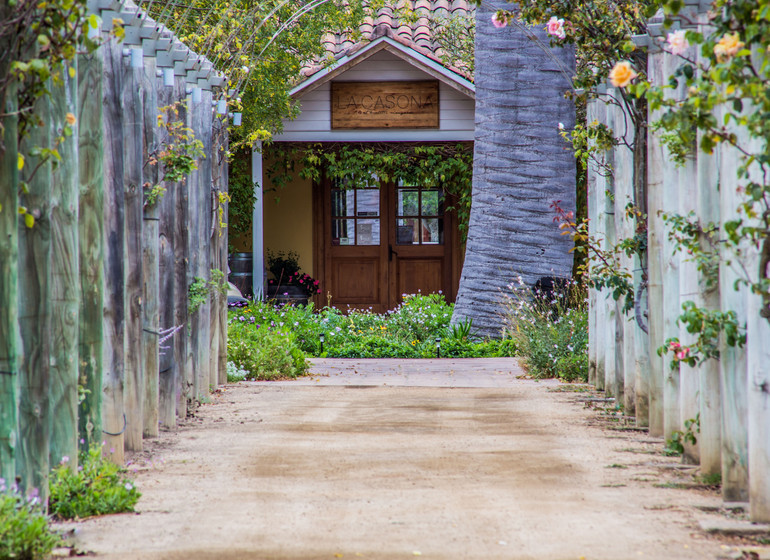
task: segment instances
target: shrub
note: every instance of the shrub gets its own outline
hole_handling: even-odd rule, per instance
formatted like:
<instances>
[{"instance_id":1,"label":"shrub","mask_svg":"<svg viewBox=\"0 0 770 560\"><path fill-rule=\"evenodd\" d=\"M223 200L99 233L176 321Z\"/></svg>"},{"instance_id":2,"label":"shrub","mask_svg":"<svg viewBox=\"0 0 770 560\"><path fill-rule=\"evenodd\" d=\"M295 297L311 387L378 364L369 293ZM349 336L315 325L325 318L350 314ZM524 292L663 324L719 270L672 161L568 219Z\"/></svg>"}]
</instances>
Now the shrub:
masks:
<instances>
[{"instance_id":1,"label":"shrub","mask_svg":"<svg viewBox=\"0 0 770 560\"><path fill-rule=\"evenodd\" d=\"M231 308L229 318L228 345L228 361L234 363L232 367L247 370L250 378L268 379L301 375L306 371L305 356L361 358L431 358L436 356L436 339L440 340L442 357L483 357L516 355L516 345L514 341L480 340L473 336L470 322L449 328L453 305L446 302L441 294L417 295L406 295L402 304L385 314L377 314L369 310L349 310L347 314L333 308L325 308L316 312L312 305L278 306L269 303L253 302L243 308ZM286 352L292 354L294 361L287 360Z\"/></svg>"},{"instance_id":2,"label":"shrub","mask_svg":"<svg viewBox=\"0 0 770 560\"><path fill-rule=\"evenodd\" d=\"M126 475L126 470L103 457L103 447L94 443L85 451L80 454L80 464L76 471L72 469L66 458L51 471L50 483L49 512L60 519L84 518L99 515L134 511L134 507L141 495L132 481Z\"/></svg>"},{"instance_id":3,"label":"shrub","mask_svg":"<svg viewBox=\"0 0 770 560\"><path fill-rule=\"evenodd\" d=\"M548 302L539 297L519 278L518 282L510 284L504 297L506 334L514 343L524 358L530 374L539 378L558 377L567 381L587 381L588 370L587 345L588 341L587 310L584 291L575 283L570 281L560 285L552 294Z\"/></svg>"},{"instance_id":4,"label":"shrub","mask_svg":"<svg viewBox=\"0 0 770 560\"><path fill-rule=\"evenodd\" d=\"M243 381L247 377L249 372L245 370L238 367L234 362L228 361L226 366L227 378L227 382L232 383Z\"/></svg>"},{"instance_id":5,"label":"shrub","mask_svg":"<svg viewBox=\"0 0 770 560\"><path fill-rule=\"evenodd\" d=\"M7 488L4 480L0 478L0 560L36 560L45 558L61 541L60 537L51 531L48 523L48 519L44 513L37 497L32 494L26 499L17 492Z\"/></svg>"},{"instance_id":6,"label":"shrub","mask_svg":"<svg viewBox=\"0 0 770 560\"><path fill-rule=\"evenodd\" d=\"M232 362L235 366L248 372L246 378L265 380L300 376L307 371L306 357L295 341L295 335L283 321L279 325L273 321L266 324L257 323L253 314L247 320L245 315L238 315L235 319L231 319L228 331L228 361Z\"/></svg>"}]
</instances>

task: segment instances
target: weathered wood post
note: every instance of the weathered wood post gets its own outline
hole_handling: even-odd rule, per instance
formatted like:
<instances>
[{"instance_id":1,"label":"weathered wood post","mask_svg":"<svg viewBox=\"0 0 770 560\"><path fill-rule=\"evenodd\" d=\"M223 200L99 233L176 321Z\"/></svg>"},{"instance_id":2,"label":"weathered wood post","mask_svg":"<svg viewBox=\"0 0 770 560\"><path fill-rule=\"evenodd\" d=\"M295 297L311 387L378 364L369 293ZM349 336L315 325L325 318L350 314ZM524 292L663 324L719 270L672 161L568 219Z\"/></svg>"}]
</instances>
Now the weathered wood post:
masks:
<instances>
[{"instance_id":1,"label":"weathered wood post","mask_svg":"<svg viewBox=\"0 0 770 560\"><path fill-rule=\"evenodd\" d=\"M159 432L159 267L159 240L160 200L148 200L145 194L144 217L142 232L142 251L143 295L142 308L144 360L143 365L144 378L143 433L144 437L157 437ZM160 142L160 132L158 124L158 97L155 59L149 58L144 61L144 70L142 78L143 136L143 155L144 187L149 190L160 183L159 170L159 163L150 163L151 158L157 159Z\"/></svg>"},{"instance_id":2,"label":"weathered wood post","mask_svg":"<svg viewBox=\"0 0 770 560\"><path fill-rule=\"evenodd\" d=\"M700 432L699 443L701 472L705 475L713 475L721 472L722 407L719 360L709 359L699 364L700 376ZM696 211L702 231L718 224L720 219L718 179L718 172L716 164L716 156L699 151L697 155L697 184ZM718 274L711 274L706 270L700 270L697 275L698 283L698 290L694 300L697 305L708 310L720 310L720 290ZM703 251L713 251L706 233L702 232L700 236L700 246ZM703 133L698 133L699 144Z\"/></svg>"},{"instance_id":3,"label":"weathered wood post","mask_svg":"<svg viewBox=\"0 0 770 560\"><path fill-rule=\"evenodd\" d=\"M654 436L664 436L663 388L664 372L663 360L657 353L658 347L662 345L664 340L663 291L663 265L662 258L665 233L661 212L664 208L663 203L664 193L662 171L666 158L660 140L653 134L648 134L648 175L647 179L648 193L647 201L648 211L648 290L649 312L649 424L650 434ZM653 83L664 83L665 77L663 70L662 52L649 50L648 55L648 74ZM648 119L653 122L658 117L652 113Z\"/></svg>"},{"instance_id":4,"label":"weathered wood post","mask_svg":"<svg viewBox=\"0 0 770 560\"><path fill-rule=\"evenodd\" d=\"M120 44L111 39L100 48L104 49L103 113L104 137L104 266L103 357L104 363L102 415L103 433L107 448L115 450L109 457L118 464L124 463L124 435L127 419L124 412L125 296L124 248L125 242L125 223L123 123L122 101L123 75Z\"/></svg>"},{"instance_id":5,"label":"weathered wood post","mask_svg":"<svg viewBox=\"0 0 770 560\"><path fill-rule=\"evenodd\" d=\"M596 372L595 385L598 390L603 390L605 386L606 348L606 323L608 290L604 288L596 290L596 323L597 327L596 350ZM606 168L600 169L596 176L594 191L594 205L595 213L593 217L595 237L602 250L606 248L605 235L605 228L606 222L604 215L606 208L606 193L608 181ZM609 126L610 115L607 103L603 100L597 105L597 121ZM609 164L611 156L610 151L606 151L602 156L602 163ZM606 87L602 86L601 93L607 95Z\"/></svg>"},{"instance_id":6,"label":"weathered wood post","mask_svg":"<svg viewBox=\"0 0 770 560\"><path fill-rule=\"evenodd\" d=\"M588 311L588 358L589 362L588 369L588 383L595 385L597 377L597 360L599 332L600 327L597 321L597 309L598 301L597 290L589 286L588 293L589 304ZM597 200L596 195L598 167L595 161L589 160L587 172L587 209L589 236L594 239L596 235L595 219L597 208ZM590 123L599 120L599 115L603 107L602 101L596 97L588 100L586 122Z\"/></svg>"},{"instance_id":7,"label":"weathered wood post","mask_svg":"<svg viewBox=\"0 0 770 560\"><path fill-rule=\"evenodd\" d=\"M191 326L188 310L188 293L190 264L187 253L190 231L188 227L189 211L188 191L190 186L186 183L179 183L176 187L175 207L174 244L175 272L175 304L174 324L184 326L173 338L174 359L177 370L176 405L177 416L184 419L191 410L194 393L192 362L189 351ZM182 101L185 95L183 82L177 78L173 92L173 102ZM187 106L183 103L179 103L179 119L183 122L187 122Z\"/></svg>"},{"instance_id":8,"label":"weathered wood post","mask_svg":"<svg viewBox=\"0 0 770 560\"><path fill-rule=\"evenodd\" d=\"M219 164L214 168L219 170L216 174L218 178L218 192L227 194L229 189L228 180L228 134L226 126L222 126L216 133L215 140L215 160ZM217 361L217 367L219 384L227 383L227 373L226 369L227 359L227 300L226 295L221 295L218 311L219 315L219 328L218 333L219 339ZM228 243L229 229L226 227L218 230L219 263L218 267L227 277L228 269ZM229 205L222 200L223 210L223 216L225 223L229 223ZM218 219L215 214L214 219Z\"/></svg>"},{"instance_id":9,"label":"weathered wood post","mask_svg":"<svg viewBox=\"0 0 770 560\"><path fill-rule=\"evenodd\" d=\"M24 351L20 369L19 388L19 442L17 458L17 472L21 477L21 487L25 490L38 489L42 502L48 498L49 451L51 427L49 399L51 352L50 336L51 328L51 295L50 288L51 258L51 161L30 156L34 147L51 147L51 112L50 99L44 95L35 103L34 112L42 121L41 126L33 128L21 144L20 151L28 157L20 177L28 183L28 192L22 195L20 202L30 216L34 216L34 225L28 228L23 219L19 226L19 260L18 279L19 323Z\"/></svg>"},{"instance_id":10,"label":"weathered wood post","mask_svg":"<svg viewBox=\"0 0 770 560\"><path fill-rule=\"evenodd\" d=\"M753 522L770 522L770 444L770 354L770 309L760 294L755 294L749 289L745 289L747 301L747 345L746 349L748 376L748 458L750 515ZM752 283L757 283L762 279L770 277L770 264L767 260L767 251L770 251L770 238L766 238L753 245L748 250L747 268ZM763 146L759 139L753 138L749 145L751 153L761 153ZM761 181L762 176L754 165L751 170L752 180Z\"/></svg>"},{"instance_id":11,"label":"weathered wood post","mask_svg":"<svg viewBox=\"0 0 770 560\"><path fill-rule=\"evenodd\" d=\"M720 380L722 400L722 492L724 500L730 502L748 501L749 474L748 469L748 374L745 349L727 346L723 335L719 349ZM720 218L720 238L727 238L725 223L743 218L738 211L741 196L737 193L738 183L737 179L741 156L736 149L722 142L719 147L719 198L721 211ZM732 310L736 313L738 324L742 329L747 320L745 295L735 289L740 274L733 263L743 260L749 247L745 244L735 248L728 246L722 247L719 269L720 284L723 288L720 293L720 307L722 311ZM745 143L746 138L739 136L738 143Z\"/></svg>"},{"instance_id":12,"label":"weathered wood post","mask_svg":"<svg viewBox=\"0 0 770 560\"><path fill-rule=\"evenodd\" d=\"M614 203L615 227L619 238L630 239L635 235L635 216L626 212L627 205L634 202L633 152L628 146L633 144L635 131L630 119L616 119L616 122L628 123L620 130L616 130L616 135L624 137L625 142L615 147L615 190ZM618 404L623 404L623 409L627 415L635 415L635 384L636 370L634 329L637 328L633 311L627 314L621 312L628 299L624 298L618 302L616 327L619 332L617 363L622 365L618 372ZM634 265L633 258L621 252L618 259L622 269L633 273ZM617 106L614 111L621 111Z\"/></svg>"},{"instance_id":13,"label":"weathered wood post","mask_svg":"<svg viewBox=\"0 0 770 560\"><path fill-rule=\"evenodd\" d=\"M61 73L62 85L51 84L52 112L51 119L55 135L61 135L63 139L59 146L61 161L52 174L51 207L51 241L52 245L51 280L51 365L49 396L51 411L51 429L50 462L55 466L65 457L71 460L72 469L77 468L78 434L78 412L79 342L76 333L79 327L80 288L78 236L79 197L78 122L68 124L68 117L76 118L78 101L77 61L65 63ZM64 131L69 126L73 130L69 137ZM72 69L74 78L69 75Z\"/></svg>"},{"instance_id":14,"label":"weathered wood post","mask_svg":"<svg viewBox=\"0 0 770 560\"><path fill-rule=\"evenodd\" d=\"M682 362L680 366L680 429L683 429L685 421L697 418L700 411L701 371L699 367L691 367ZM678 190L678 213L685 218L697 216L697 169L695 163L695 154L687 159L680 172ZM679 280L679 300L677 309L681 314L682 306L686 301L695 301L698 293L698 267L693 258L685 253L681 253ZM698 433L696 445L685 440L684 445L683 462L690 464L699 464L699 445L701 437ZM695 335L688 333L685 325L680 325L678 331L679 338L682 345L689 346L695 341ZM693 150L697 150L697 146L693 146Z\"/></svg>"},{"instance_id":15,"label":"weathered wood post","mask_svg":"<svg viewBox=\"0 0 770 560\"><path fill-rule=\"evenodd\" d=\"M605 310L603 328L605 333L604 344L604 380L603 387L608 395L618 397L617 384L618 370L617 365L617 340L618 302L613 299L609 289L605 289ZM603 251L612 252L617 242L615 227L615 208L614 199L615 195L616 173L615 148L607 151L606 161L612 172L606 177L605 188L598 193L601 198L599 209L602 213ZM623 124L622 111L619 116L616 105L609 104L606 108L606 125L617 135L624 133L615 129ZM612 98L618 95L614 88L607 88L607 95Z\"/></svg>"},{"instance_id":16,"label":"weathered wood post","mask_svg":"<svg viewBox=\"0 0 770 560\"><path fill-rule=\"evenodd\" d=\"M143 294L142 245L143 215L143 139L142 68L132 68L127 60L123 60L122 100L124 145L123 193L125 200L125 252L126 344L124 356L125 368L125 405L126 423L125 442L126 450L141 451L144 426L144 344L142 298Z\"/></svg>"},{"instance_id":17,"label":"weathered wood post","mask_svg":"<svg viewBox=\"0 0 770 560\"><path fill-rule=\"evenodd\" d=\"M158 251L159 269L159 325L161 330L168 333L159 350L159 389L158 420L161 425L169 428L176 426L177 390L177 378L180 366L176 360L174 350L178 339L186 337L184 331L170 334L175 325L175 278L175 213L178 184L164 181L165 194L158 203L159 219L159 247ZM158 103L160 107L169 107L173 102L173 91L166 88L158 88ZM157 88L157 78L155 82Z\"/></svg>"},{"instance_id":18,"label":"weathered wood post","mask_svg":"<svg viewBox=\"0 0 770 560\"><path fill-rule=\"evenodd\" d=\"M198 277L208 282L211 278L208 242L210 235L211 214L212 128L212 105L210 93L202 94L200 103L195 103L190 96L189 101L188 123L196 138L202 142L204 155L197 163L198 169L193 171L188 178L190 233L188 240L188 256L191 264L190 284ZM195 390L195 396L198 400L210 393L209 355L210 335L210 319L211 299L210 294L192 315L190 336Z\"/></svg>"},{"instance_id":19,"label":"weathered wood post","mask_svg":"<svg viewBox=\"0 0 770 560\"><path fill-rule=\"evenodd\" d=\"M677 322L680 312L679 275L679 255L676 244L668 235L669 229L662 218L656 225L660 225L660 248L662 252L659 258L662 266L661 272L662 288L662 333L657 345L662 346L667 339L679 337L679 327ZM680 408L680 374L679 367L675 365L674 355L670 351L662 356L663 392L663 437L670 438L674 432L683 430ZM677 213L679 209L679 198L670 194L680 187L680 170L661 141L657 139L658 149L662 151L661 163L662 189L659 199L663 216ZM676 57L667 52L662 52L657 59L662 66L662 81L658 84L663 85L669 76L673 75L678 65ZM673 90L666 90L666 97L677 98L681 92Z\"/></svg>"},{"instance_id":20,"label":"weathered wood post","mask_svg":"<svg viewBox=\"0 0 770 560\"><path fill-rule=\"evenodd\" d=\"M18 239L19 215L17 210L19 180L17 143L16 88L12 84L6 91L6 96L0 105L7 116L2 119L3 131L3 141L0 145L0 176L3 184L0 190L0 281L0 477L8 481L14 480L16 473L15 466L18 436L18 393L19 365L21 350L19 346L20 336L18 318ZM0 63L0 75L8 75L8 66L4 58ZM0 17L5 16L7 5L0 7Z\"/></svg>"},{"instance_id":21,"label":"weathered wood post","mask_svg":"<svg viewBox=\"0 0 770 560\"><path fill-rule=\"evenodd\" d=\"M104 185L103 166L104 160L102 95L103 49L98 49L91 53L78 56L78 109L79 175L80 187L78 232L79 236L80 303L79 316L79 367L80 382L87 391L79 409L79 431L86 447L94 442L100 443L102 423L101 414L103 358L104 256L103 244L104 230Z\"/></svg>"}]
</instances>

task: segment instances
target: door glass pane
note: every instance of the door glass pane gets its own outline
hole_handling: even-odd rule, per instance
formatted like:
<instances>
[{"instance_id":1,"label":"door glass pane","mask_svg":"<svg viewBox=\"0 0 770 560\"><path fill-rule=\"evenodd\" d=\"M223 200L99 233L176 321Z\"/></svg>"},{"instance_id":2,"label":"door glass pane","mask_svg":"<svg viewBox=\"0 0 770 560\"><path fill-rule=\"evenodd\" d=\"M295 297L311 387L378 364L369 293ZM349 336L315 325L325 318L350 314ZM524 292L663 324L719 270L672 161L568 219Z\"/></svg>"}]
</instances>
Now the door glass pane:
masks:
<instances>
[{"instance_id":1,"label":"door glass pane","mask_svg":"<svg viewBox=\"0 0 770 560\"><path fill-rule=\"evenodd\" d=\"M443 244L443 219L437 218L423 218L421 221L421 239L423 244Z\"/></svg>"},{"instance_id":2,"label":"door glass pane","mask_svg":"<svg viewBox=\"0 0 770 560\"><path fill-rule=\"evenodd\" d=\"M377 219L357 219L356 234L356 245L380 245L380 221Z\"/></svg>"},{"instance_id":3,"label":"door glass pane","mask_svg":"<svg viewBox=\"0 0 770 560\"><path fill-rule=\"evenodd\" d=\"M332 217L344 217L353 215L354 201L354 192L349 190L344 190L334 189L332 192Z\"/></svg>"},{"instance_id":4,"label":"door glass pane","mask_svg":"<svg viewBox=\"0 0 770 560\"><path fill-rule=\"evenodd\" d=\"M421 214L424 216L440 216L443 212L443 198L438 190L423 190L421 200Z\"/></svg>"},{"instance_id":5,"label":"door glass pane","mask_svg":"<svg viewBox=\"0 0 770 560\"><path fill-rule=\"evenodd\" d=\"M415 218L409 218L407 219L397 219L396 243L399 245L406 245L419 244L418 227L419 219Z\"/></svg>"},{"instance_id":6,"label":"door glass pane","mask_svg":"<svg viewBox=\"0 0 770 560\"><path fill-rule=\"evenodd\" d=\"M356 203L356 216L379 216L380 193L379 190L369 189L362 189L356 191L357 198Z\"/></svg>"},{"instance_id":7,"label":"door glass pane","mask_svg":"<svg viewBox=\"0 0 770 560\"><path fill-rule=\"evenodd\" d=\"M418 216L418 203L419 191L416 189L406 189L398 188L397 207L397 216Z\"/></svg>"},{"instance_id":8,"label":"door glass pane","mask_svg":"<svg viewBox=\"0 0 770 560\"><path fill-rule=\"evenodd\" d=\"M355 220L349 219L334 219L332 222L332 245L351 245L355 244Z\"/></svg>"}]
</instances>

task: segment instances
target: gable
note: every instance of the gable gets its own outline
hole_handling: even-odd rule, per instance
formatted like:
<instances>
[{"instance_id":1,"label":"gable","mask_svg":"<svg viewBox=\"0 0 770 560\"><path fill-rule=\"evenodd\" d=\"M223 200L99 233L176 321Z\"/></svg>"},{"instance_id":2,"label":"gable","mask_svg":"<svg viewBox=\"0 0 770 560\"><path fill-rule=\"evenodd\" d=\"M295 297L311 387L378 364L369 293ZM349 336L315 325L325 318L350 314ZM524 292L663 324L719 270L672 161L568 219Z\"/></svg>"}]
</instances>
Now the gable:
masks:
<instances>
[{"instance_id":1,"label":"gable","mask_svg":"<svg viewBox=\"0 0 770 560\"><path fill-rule=\"evenodd\" d=\"M442 76L440 80L436 74L414 64L388 49L380 48L364 57L354 64L344 64L316 78L311 84L304 83L305 87L301 89L302 84L292 92L300 105L301 111L299 118L284 123L284 132L274 137L275 141L462 141L473 140L475 104L471 88L457 88L453 78ZM336 82L414 82L438 79L439 93L439 128L430 130L413 129L380 129L334 130L331 125L331 83ZM466 82L472 89L472 83L457 75L461 81ZM341 71L333 72L341 67Z\"/></svg>"}]
</instances>

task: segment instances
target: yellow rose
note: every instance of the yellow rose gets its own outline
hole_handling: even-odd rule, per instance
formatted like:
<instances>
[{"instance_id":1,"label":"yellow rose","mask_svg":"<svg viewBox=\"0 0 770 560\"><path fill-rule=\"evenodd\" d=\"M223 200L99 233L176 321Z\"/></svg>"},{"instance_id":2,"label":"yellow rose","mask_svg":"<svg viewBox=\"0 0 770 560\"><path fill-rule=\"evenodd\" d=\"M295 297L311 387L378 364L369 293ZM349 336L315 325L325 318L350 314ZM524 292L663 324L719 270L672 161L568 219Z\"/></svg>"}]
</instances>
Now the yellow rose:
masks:
<instances>
[{"instance_id":1,"label":"yellow rose","mask_svg":"<svg viewBox=\"0 0 770 560\"><path fill-rule=\"evenodd\" d=\"M69 112L68 111L65 118L67 122L70 126L75 124L77 120L73 113Z\"/></svg>"},{"instance_id":2,"label":"yellow rose","mask_svg":"<svg viewBox=\"0 0 770 560\"><path fill-rule=\"evenodd\" d=\"M728 57L734 56L744 45L744 43L740 41L738 33L732 34L725 34L714 47L714 53L717 57L717 59L721 61Z\"/></svg>"},{"instance_id":3,"label":"yellow rose","mask_svg":"<svg viewBox=\"0 0 770 560\"><path fill-rule=\"evenodd\" d=\"M638 74L631 68L630 62L626 61L619 62L614 66L609 75L610 80L613 86L622 88L627 86Z\"/></svg>"}]
</instances>

